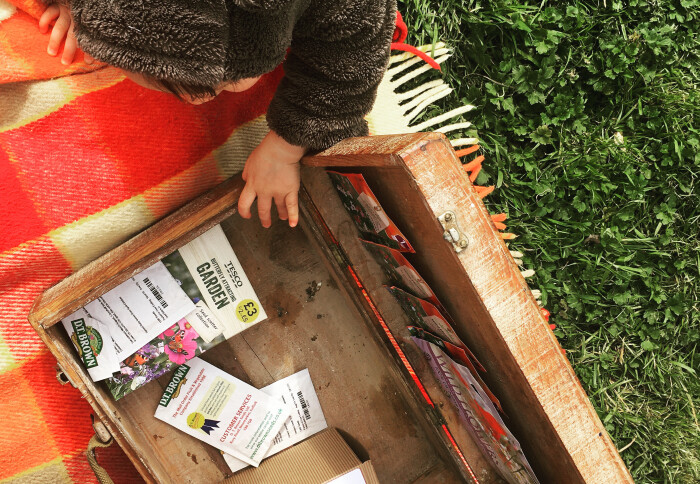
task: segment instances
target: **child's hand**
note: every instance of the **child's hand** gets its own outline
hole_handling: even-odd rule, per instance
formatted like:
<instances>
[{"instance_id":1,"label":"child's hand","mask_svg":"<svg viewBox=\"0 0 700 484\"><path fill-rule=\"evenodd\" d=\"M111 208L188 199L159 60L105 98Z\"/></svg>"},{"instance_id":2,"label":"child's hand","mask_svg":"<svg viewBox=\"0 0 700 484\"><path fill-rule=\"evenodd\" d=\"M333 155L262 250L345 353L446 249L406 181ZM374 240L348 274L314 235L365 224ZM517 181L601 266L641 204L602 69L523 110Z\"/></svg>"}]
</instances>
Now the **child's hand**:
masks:
<instances>
[{"instance_id":1,"label":"child's hand","mask_svg":"<svg viewBox=\"0 0 700 484\"><path fill-rule=\"evenodd\" d=\"M246 184L239 199L238 206L239 213L245 218L251 218L251 206L257 196L258 202L258 213L262 225L267 228L271 226L271 205L274 198L280 220L289 220L290 227L295 227L298 222L298 192L300 184L300 168L299 161L305 152L304 148L290 144L271 130L260 144L250 155L243 170L242 177Z\"/></svg>"},{"instance_id":2,"label":"child's hand","mask_svg":"<svg viewBox=\"0 0 700 484\"><path fill-rule=\"evenodd\" d=\"M65 6L56 4L51 4L44 12L40 18L39 23L40 32L44 34L48 33L51 23L54 22L51 33L47 50L48 54L55 57L61 44L65 38L65 42L61 59L62 64L69 65L73 62L78 47L74 32L74 23L69 9ZM86 53L84 59L86 63L91 64L95 60Z\"/></svg>"}]
</instances>

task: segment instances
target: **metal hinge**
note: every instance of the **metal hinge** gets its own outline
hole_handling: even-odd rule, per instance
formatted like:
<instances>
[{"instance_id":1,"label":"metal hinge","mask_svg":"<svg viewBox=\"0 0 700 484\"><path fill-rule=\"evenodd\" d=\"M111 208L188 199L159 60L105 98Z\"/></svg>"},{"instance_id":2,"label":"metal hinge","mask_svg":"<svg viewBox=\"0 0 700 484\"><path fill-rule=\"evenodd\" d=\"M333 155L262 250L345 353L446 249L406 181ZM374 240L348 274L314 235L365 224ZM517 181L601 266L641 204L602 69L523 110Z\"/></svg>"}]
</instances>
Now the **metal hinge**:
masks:
<instances>
[{"instance_id":1,"label":"metal hinge","mask_svg":"<svg viewBox=\"0 0 700 484\"><path fill-rule=\"evenodd\" d=\"M443 237L452 244L454 249L458 253L467 248L469 244L468 238L458 227L455 213L452 211L447 211L438 217L438 218L444 230Z\"/></svg>"}]
</instances>

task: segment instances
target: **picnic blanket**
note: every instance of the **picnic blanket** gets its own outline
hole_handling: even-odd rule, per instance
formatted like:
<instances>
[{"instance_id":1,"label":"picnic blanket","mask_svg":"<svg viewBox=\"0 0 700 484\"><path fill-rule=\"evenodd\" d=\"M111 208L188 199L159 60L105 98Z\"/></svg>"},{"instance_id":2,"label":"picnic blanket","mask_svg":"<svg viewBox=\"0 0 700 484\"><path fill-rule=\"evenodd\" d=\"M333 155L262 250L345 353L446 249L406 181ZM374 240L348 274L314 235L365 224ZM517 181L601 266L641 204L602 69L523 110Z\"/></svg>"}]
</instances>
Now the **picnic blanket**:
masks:
<instances>
[{"instance_id":1,"label":"picnic blanket","mask_svg":"<svg viewBox=\"0 0 700 484\"><path fill-rule=\"evenodd\" d=\"M81 55L69 68L45 53L49 35L40 35L36 20L44 10L39 0L0 0L0 225L3 235L0 241L0 413L6 421L0 427L0 479L9 482L96 482L85 456L85 448L93 433L89 417L91 410L78 391L56 381L55 361L26 320L32 303L41 292L203 192L241 170L247 157L268 131L264 114L283 72L280 68L264 76L250 91L222 94L212 101L195 107L167 94L146 90L125 79L115 67L83 64ZM416 80L450 56L443 43L416 49L404 44L405 26L399 21L393 47L406 52L393 56L374 109L368 117L371 134L402 133L433 129L449 133L461 133L471 125L465 121L449 124L450 120L474 108L467 105L432 119L415 123L427 106L452 92L440 78L416 84ZM115 446L101 451L99 458L116 482L137 482L141 479L121 451ZM451 142L470 158L466 167L475 180L483 160L475 137L458 137ZM420 60L429 49L435 56L432 66ZM411 90L401 90L408 81L415 84ZM503 216L494 218L501 229ZM480 188L484 196L491 190Z\"/></svg>"}]
</instances>

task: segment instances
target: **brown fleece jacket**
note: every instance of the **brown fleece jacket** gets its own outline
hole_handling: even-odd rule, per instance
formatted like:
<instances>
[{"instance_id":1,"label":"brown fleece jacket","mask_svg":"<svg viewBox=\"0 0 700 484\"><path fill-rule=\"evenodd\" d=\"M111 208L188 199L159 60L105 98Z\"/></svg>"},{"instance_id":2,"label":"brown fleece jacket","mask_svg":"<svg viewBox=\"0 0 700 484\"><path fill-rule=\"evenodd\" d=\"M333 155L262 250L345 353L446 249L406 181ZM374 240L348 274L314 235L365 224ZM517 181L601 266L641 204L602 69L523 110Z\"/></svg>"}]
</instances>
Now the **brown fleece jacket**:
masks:
<instances>
[{"instance_id":1,"label":"brown fleece jacket","mask_svg":"<svg viewBox=\"0 0 700 484\"><path fill-rule=\"evenodd\" d=\"M259 76L272 70L284 60L285 75L269 107L267 116L269 127L289 142L315 150L328 147L347 137L367 135L367 126L364 117L373 105L377 88L386 68L395 19L396 0L69 0L79 45L86 52L101 61L131 71L166 80L214 87L224 82Z\"/></svg>"}]
</instances>

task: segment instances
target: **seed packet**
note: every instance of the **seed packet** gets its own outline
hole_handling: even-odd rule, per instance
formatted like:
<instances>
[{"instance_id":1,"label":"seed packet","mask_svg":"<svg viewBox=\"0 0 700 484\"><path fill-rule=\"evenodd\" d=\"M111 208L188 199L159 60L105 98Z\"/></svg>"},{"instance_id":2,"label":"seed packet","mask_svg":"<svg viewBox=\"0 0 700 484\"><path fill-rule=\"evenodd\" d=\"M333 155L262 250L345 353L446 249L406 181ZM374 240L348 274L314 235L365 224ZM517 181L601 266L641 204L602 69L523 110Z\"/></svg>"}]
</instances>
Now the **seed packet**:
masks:
<instances>
[{"instance_id":1,"label":"seed packet","mask_svg":"<svg viewBox=\"0 0 700 484\"><path fill-rule=\"evenodd\" d=\"M461 422L479 447L485 457L509 484L532 484L538 482L518 442L506 426L480 385L468 368L454 361L438 346L421 338L413 337L413 341L423 352L428 360L433 371L445 392L457 409Z\"/></svg>"},{"instance_id":2,"label":"seed packet","mask_svg":"<svg viewBox=\"0 0 700 484\"><path fill-rule=\"evenodd\" d=\"M163 375L174 368L186 362L225 340L222 333L206 342L189 321L200 321L206 317L206 304L202 301L197 301L196 310L159 335L132 355L119 364L118 372L112 375L106 380L106 384L114 399L118 400L149 382Z\"/></svg>"},{"instance_id":3,"label":"seed packet","mask_svg":"<svg viewBox=\"0 0 700 484\"><path fill-rule=\"evenodd\" d=\"M119 370L119 364L109 331L101 322L90 317L84 309L80 309L67 318L63 319L63 324L81 359L93 381L99 381L110 377L114 372Z\"/></svg>"},{"instance_id":4,"label":"seed packet","mask_svg":"<svg viewBox=\"0 0 700 484\"><path fill-rule=\"evenodd\" d=\"M265 457L269 457L300 442L318 432L327 428L327 424L307 368L259 390L264 393L280 400L292 410L292 415L284 424L282 428L273 440L270 448ZM232 472L236 472L248 466L246 463L228 454L224 453L223 455Z\"/></svg>"},{"instance_id":5,"label":"seed packet","mask_svg":"<svg viewBox=\"0 0 700 484\"><path fill-rule=\"evenodd\" d=\"M460 347L454 345L423 329L409 326L408 329L411 336L415 338L419 338L429 342L437 346L455 361L460 364L466 366L472 373L472 374L491 401L501 413L504 413L500 402L480 377L479 373L466 352Z\"/></svg>"},{"instance_id":6,"label":"seed packet","mask_svg":"<svg viewBox=\"0 0 700 484\"><path fill-rule=\"evenodd\" d=\"M413 324L440 337L442 339L464 350L474 364L480 371L485 372L484 368L478 360L465 344L461 340L447 320L434 305L429 302L416 297L394 286L387 288L396 299Z\"/></svg>"},{"instance_id":7,"label":"seed packet","mask_svg":"<svg viewBox=\"0 0 700 484\"><path fill-rule=\"evenodd\" d=\"M252 286L220 225L217 225L172 254L171 263L173 267L178 266L176 278L181 281L185 279L193 280L198 290L196 296L203 300L223 326L223 334L226 339L267 318L266 314L259 301ZM178 256L184 264L184 268L179 262Z\"/></svg>"},{"instance_id":8,"label":"seed packet","mask_svg":"<svg viewBox=\"0 0 700 484\"><path fill-rule=\"evenodd\" d=\"M113 355L108 369L105 365L104 370L118 371L119 367L118 362L131 355L153 338L195 309L195 305L183 290L161 261L144 270L62 320L63 325L69 335L80 335L75 328L76 321L97 321L90 326L94 342L100 341L103 353ZM85 359L87 346L77 347L88 370L92 369ZM110 371L101 371L99 376L92 372L98 379L108 378ZM96 331L102 335L99 339ZM97 367L101 367L99 359Z\"/></svg>"},{"instance_id":9,"label":"seed packet","mask_svg":"<svg viewBox=\"0 0 700 484\"><path fill-rule=\"evenodd\" d=\"M364 178L362 174L355 174L341 173L329 171L329 176L340 196L342 203L350 214L358 229L362 234L363 238L392 248L404 252L415 252L410 243L386 214Z\"/></svg>"},{"instance_id":10,"label":"seed packet","mask_svg":"<svg viewBox=\"0 0 700 484\"><path fill-rule=\"evenodd\" d=\"M106 294L62 321L71 338L75 333L75 344L81 357L93 355L98 365L90 360L89 372L94 381L105 379L110 393L117 400L163 374L250 326L266 319L266 315L227 238L218 224L197 238L135 276L131 280ZM86 337L76 333L72 323L81 318L88 323L84 331L92 344L85 345ZM157 326L144 324L152 319ZM79 346L78 336L82 336L83 346ZM119 316L126 310L128 317Z\"/></svg>"},{"instance_id":11,"label":"seed packet","mask_svg":"<svg viewBox=\"0 0 700 484\"><path fill-rule=\"evenodd\" d=\"M194 358L176 369L159 402L155 417L194 437L223 451L250 465L257 467L269 449L273 440L291 414L290 409L279 398L271 397L199 358Z\"/></svg>"},{"instance_id":12,"label":"seed packet","mask_svg":"<svg viewBox=\"0 0 700 484\"><path fill-rule=\"evenodd\" d=\"M403 255L398 251L385 246L368 241L362 240L363 244L372 254L379 263L387 276L391 284L399 287L407 291L415 296L429 301L445 314L448 314L431 289L425 281Z\"/></svg>"}]
</instances>

